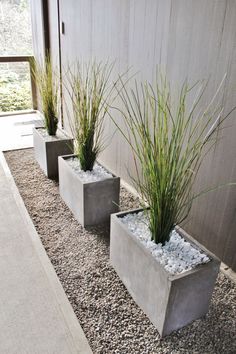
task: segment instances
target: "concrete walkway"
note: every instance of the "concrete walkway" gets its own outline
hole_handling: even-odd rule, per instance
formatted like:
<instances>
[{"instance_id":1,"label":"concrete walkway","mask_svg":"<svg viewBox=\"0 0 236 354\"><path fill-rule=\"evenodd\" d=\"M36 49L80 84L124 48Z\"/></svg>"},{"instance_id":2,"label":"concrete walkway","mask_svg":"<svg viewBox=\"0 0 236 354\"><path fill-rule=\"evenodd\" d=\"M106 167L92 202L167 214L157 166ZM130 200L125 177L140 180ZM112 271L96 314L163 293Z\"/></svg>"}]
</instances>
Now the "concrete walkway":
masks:
<instances>
[{"instance_id":1,"label":"concrete walkway","mask_svg":"<svg viewBox=\"0 0 236 354\"><path fill-rule=\"evenodd\" d=\"M42 124L41 118L36 112L31 114L22 114L10 116L0 116L0 150L5 150L18 149L25 148L33 146L32 131L32 127L36 126L40 126Z\"/></svg>"},{"instance_id":2,"label":"concrete walkway","mask_svg":"<svg viewBox=\"0 0 236 354\"><path fill-rule=\"evenodd\" d=\"M0 354L60 354L79 353L83 354L92 353L87 341L70 304L43 247L18 191L2 153L0 153ZM8 117L0 117L0 120ZM19 140L17 146L19 147Z\"/></svg>"}]
</instances>

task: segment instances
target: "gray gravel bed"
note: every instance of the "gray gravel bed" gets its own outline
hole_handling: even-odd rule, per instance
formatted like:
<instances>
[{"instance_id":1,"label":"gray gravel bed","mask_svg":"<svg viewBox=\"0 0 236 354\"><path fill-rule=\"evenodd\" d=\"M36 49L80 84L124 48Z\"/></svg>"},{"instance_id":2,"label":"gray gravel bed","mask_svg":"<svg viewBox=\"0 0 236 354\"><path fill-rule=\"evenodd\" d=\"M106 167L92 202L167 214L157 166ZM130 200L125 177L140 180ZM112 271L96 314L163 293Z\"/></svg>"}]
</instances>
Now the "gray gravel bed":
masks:
<instances>
[{"instance_id":1,"label":"gray gravel bed","mask_svg":"<svg viewBox=\"0 0 236 354\"><path fill-rule=\"evenodd\" d=\"M32 148L4 153L19 190L44 246L91 346L94 353L144 354L165 353L223 354L236 353L236 285L222 274L219 275L208 315L161 340L158 333L145 315L134 302L109 263L109 225L103 225L84 229L74 218L72 214L60 197L57 183L47 179L34 159ZM138 201L122 187L121 194L121 209L129 209L139 205Z\"/></svg>"}]
</instances>

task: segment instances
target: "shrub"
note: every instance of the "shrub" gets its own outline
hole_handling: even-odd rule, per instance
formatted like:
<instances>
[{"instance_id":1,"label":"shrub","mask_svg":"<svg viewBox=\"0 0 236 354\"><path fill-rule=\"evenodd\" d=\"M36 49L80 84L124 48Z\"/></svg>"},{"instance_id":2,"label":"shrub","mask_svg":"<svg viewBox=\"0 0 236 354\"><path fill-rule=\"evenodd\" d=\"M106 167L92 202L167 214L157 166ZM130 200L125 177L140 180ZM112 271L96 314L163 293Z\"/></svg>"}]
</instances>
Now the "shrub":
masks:
<instances>
[{"instance_id":1,"label":"shrub","mask_svg":"<svg viewBox=\"0 0 236 354\"><path fill-rule=\"evenodd\" d=\"M30 85L28 81L24 81L20 82L10 82L0 83L0 111L4 112L31 109L32 107L31 92Z\"/></svg>"}]
</instances>

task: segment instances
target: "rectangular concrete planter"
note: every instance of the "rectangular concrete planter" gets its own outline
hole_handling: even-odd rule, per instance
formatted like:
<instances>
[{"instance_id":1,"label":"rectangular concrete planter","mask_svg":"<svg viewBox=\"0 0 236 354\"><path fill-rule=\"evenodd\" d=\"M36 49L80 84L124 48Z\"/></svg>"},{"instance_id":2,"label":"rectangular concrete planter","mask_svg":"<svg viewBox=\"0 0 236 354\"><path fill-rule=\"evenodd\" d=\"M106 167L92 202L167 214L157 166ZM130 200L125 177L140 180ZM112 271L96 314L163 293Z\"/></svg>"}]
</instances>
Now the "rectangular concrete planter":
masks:
<instances>
[{"instance_id":1,"label":"rectangular concrete planter","mask_svg":"<svg viewBox=\"0 0 236 354\"><path fill-rule=\"evenodd\" d=\"M67 159L71 157L75 157L75 155L71 155L67 156L63 156L59 157L59 184L60 194L62 198L71 210L76 218L84 227L109 221L111 213L114 213L118 211L120 187L120 178L114 176L111 178L95 182L85 182L81 180L79 176L68 163Z\"/></svg>"},{"instance_id":2,"label":"rectangular concrete planter","mask_svg":"<svg viewBox=\"0 0 236 354\"><path fill-rule=\"evenodd\" d=\"M43 128L33 128L33 138L34 150L35 158L44 172L48 178L53 179L58 179L58 156L73 153L73 139L69 137L62 131L58 128L56 136L43 136L39 130Z\"/></svg>"},{"instance_id":3,"label":"rectangular concrete planter","mask_svg":"<svg viewBox=\"0 0 236 354\"><path fill-rule=\"evenodd\" d=\"M128 229L125 224L120 221L120 217L132 213L136 213L141 209L128 212L123 212L111 215L111 222L110 259L112 265L135 301L146 314L157 329L162 337L167 335L176 330L203 316L207 313L216 278L219 271L220 261L212 254L201 246L204 251L212 260L206 264L200 265L194 269L178 275L172 275L166 271L160 263L155 259L151 253ZM176 230L186 239L191 243L199 246L200 245L182 230Z\"/></svg>"}]
</instances>

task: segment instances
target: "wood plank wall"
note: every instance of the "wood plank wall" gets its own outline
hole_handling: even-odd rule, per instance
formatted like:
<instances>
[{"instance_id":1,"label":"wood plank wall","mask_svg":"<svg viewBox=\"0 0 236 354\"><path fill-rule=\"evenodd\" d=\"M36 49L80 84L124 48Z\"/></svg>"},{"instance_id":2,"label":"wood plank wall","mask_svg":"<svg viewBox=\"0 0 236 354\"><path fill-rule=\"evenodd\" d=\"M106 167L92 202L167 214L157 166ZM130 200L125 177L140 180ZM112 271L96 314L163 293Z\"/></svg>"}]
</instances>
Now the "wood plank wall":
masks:
<instances>
[{"instance_id":1,"label":"wood plank wall","mask_svg":"<svg viewBox=\"0 0 236 354\"><path fill-rule=\"evenodd\" d=\"M192 83L197 80L211 78L206 94L206 102L209 101L225 73L227 72L227 77L218 100L224 103L226 114L236 103L236 0L230 0L69 0L65 1L60 0L60 9L61 19L65 25L65 34L61 36L61 47L62 63L64 67L76 60L87 60L95 57L98 60L116 60L117 69L121 72L132 66L134 71L139 71L138 77L152 81L157 64L168 76L171 82L179 87L186 77ZM189 221L185 226L186 230L223 260L227 264L236 270L236 188L232 187L208 194L195 202ZM221 133L223 137L217 147L207 159L202 169L195 190L200 190L202 186L210 186L229 181L236 181L236 114L233 114L228 128ZM114 133L114 126L108 121L106 127L106 134L113 137L110 144L100 157L103 163L129 183L127 168L132 172L133 167L131 154L127 145L119 135ZM54 32L55 20L51 16L50 23ZM58 38L51 38L52 42Z\"/></svg>"}]
</instances>

